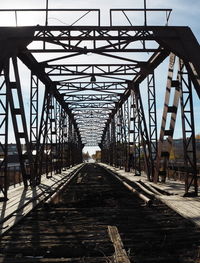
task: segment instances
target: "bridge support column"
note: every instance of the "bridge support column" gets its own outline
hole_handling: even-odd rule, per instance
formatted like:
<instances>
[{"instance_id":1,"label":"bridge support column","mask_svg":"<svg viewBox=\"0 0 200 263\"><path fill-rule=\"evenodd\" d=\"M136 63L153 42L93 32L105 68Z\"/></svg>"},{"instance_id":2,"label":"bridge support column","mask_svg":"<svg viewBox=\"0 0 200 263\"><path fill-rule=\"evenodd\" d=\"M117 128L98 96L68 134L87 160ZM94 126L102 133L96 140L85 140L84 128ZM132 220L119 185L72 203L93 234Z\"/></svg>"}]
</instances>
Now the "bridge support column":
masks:
<instances>
[{"instance_id":1,"label":"bridge support column","mask_svg":"<svg viewBox=\"0 0 200 263\"><path fill-rule=\"evenodd\" d=\"M193 188L195 196L199 195L198 194L197 169L196 147L195 132L194 114L193 103L192 88L192 84L191 79L188 73L183 61L180 59L180 74L181 102L181 114L182 124L183 138L184 160L186 172L185 183L185 194L186 196L190 194L189 191Z\"/></svg>"},{"instance_id":2,"label":"bridge support column","mask_svg":"<svg viewBox=\"0 0 200 263\"><path fill-rule=\"evenodd\" d=\"M34 162L30 145L30 140L29 142L25 113L23 100L21 88L19 72L18 67L17 57L13 56L11 59L7 60L5 67L5 77L7 89L8 102L9 102L12 120L15 137L18 153L20 166L24 185L26 188L29 182L31 185L35 185L35 176L33 172ZM14 81L10 81L10 71L12 67L14 75ZM26 154L24 154L22 146L25 145L26 149Z\"/></svg>"},{"instance_id":3,"label":"bridge support column","mask_svg":"<svg viewBox=\"0 0 200 263\"><path fill-rule=\"evenodd\" d=\"M146 121L144 111L141 97L139 87L139 85L129 87L132 89L133 93L134 100L135 114L137 114L139 131L140 133L142 146L144 157L145 169L148 179L148 180L152 181L153 177L153 163L151 147L150 143L149 138Z\"/></svg>"},{"instance_id":4,"label":"bridge support column","mask_svg":"<svg viewBox=\"0 0 200 263\"><path fill-rule=\"evenodd\" d=\"M176 120L177 118L177 111L179 103L180 93L180 71L177 66L176 80L174 79L176 62L176 57L172 52L170 55L168 73L167 83L166 88L164 106L162 119L161 126L160 135L158 145L158 151L157 155L155 171L154 182L158 182L160 176L162 182L165 182L167 174L168 166L170 155L172 148L173 138Z\"/></svg>"},{"instance_id":5,"label":"bridge support column","mask_svg":"<svg viewBox=\"0 0 200 263\"><path fill-rule=\"evenodd\" d=\"M7 160L8 156L8 113L9 115L8 107L8 103L7 88L5 80L5 70L2 70L2 72L0 72L0 110L1 113L0 118L0 150L1 154L0 165L0 194L2 195L1 199L4 200L2 201L7 200L7 191L9 186L8 175L8 164Z\"/></svg>"}]
</instances>

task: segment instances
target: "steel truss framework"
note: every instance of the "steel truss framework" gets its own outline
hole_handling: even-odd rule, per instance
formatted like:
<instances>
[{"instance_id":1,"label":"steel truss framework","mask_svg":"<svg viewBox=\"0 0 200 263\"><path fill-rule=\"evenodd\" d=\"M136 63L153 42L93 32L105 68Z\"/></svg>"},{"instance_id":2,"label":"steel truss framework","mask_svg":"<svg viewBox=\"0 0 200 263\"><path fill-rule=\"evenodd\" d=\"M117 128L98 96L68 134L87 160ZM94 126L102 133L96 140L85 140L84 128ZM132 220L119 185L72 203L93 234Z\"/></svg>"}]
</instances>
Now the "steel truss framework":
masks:
<instances>
[{"instance_id":1,"label":"steel truss framework","mask_svg":"<svg viewBox=\"0 0 200 263\"><path fill-rule=\"evenodd\" d=\"M74 25L68 26L48 25L47 20L44 26L18 27L14 28L0 27L0 127L1 173L0 190L3 197L7 199L8 180L7 171L9 110L12 120L13 129L18 152L23 180L25 186L39 184L43 173L48 177L61 172L63 168L82 162L82 149L84 145L90 146L99 145L102 153L102 161L118 167L122 167L136 175L140 174L142 170L146 172L148 179L155 182L166 178L178 107L181 107L184 154L184 161L188 171L185 177L186 189L186 194L193 190L197 196L197 172L194 117L192 97L193 89L200 97L200 52L199 45L189 27L153 26L148 26L146 15L147 9L140 9L144 14L145 25L139 26L101 26L99 19L97 26L80 26ZM157 137L156 80L156 74L155 70L169 55L170 60L166 94L164 105L163 119L159 142ZM30 117L28 121L24 104L19 63L22 62L30 71ZM147 108L142 94L142 81L147 81L146 89L147 93ZM169 104L169 98L172 86L176 89L173 106ZM175 63L175 57L179 66L175 79L173 75ZM170 128L166 128L166 119L169 115L171 119ZM125 11L121 10L130 24L130 20ZM171 10L156 10L166 11L168 20ZM167 148L163 149L164 141L167 141ZM26 144L26 153L22 148L22 144ZM95 63L103 58L104 63Z\"/></svg>"}]
</instances>

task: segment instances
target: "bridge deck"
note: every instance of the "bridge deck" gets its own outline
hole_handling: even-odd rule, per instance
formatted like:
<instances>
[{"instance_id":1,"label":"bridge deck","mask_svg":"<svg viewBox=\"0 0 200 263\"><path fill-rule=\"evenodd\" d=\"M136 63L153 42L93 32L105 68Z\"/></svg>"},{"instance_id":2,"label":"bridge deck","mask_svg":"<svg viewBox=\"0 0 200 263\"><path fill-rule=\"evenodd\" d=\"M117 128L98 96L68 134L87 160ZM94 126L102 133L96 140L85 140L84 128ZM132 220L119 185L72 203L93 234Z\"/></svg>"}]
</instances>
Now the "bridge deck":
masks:
<instances>
[{"instance_id":1,"label":"bridge deck","mask_svg":"<svg viewBox=\"0 0 200 263\"><path fill-rule=\"evenodd\" d=\"M194 223L198 226L200 226L200 198L198 197L183 197L184 193L184 185L182 182L178 181L168 180L165 184L161 183L155 184L151 182L148 182L146 177L144 173L140 176L133 176L133 174L129 172L125 172L124 170L117 168L104 164L101 163L101 165L114 172L121 176L122 178L127 179L132 182L136 182L136 183L140 182L144 183L148 186L149 185L160 191L166 192L167 193L163 195L155 194L155 198L159 199L160 200L172 209L178 213L185 218L188 219ZM166 194L168 193L169 195Z\"/></svg>"},{"instance_id":2,"label":"bridge deck","mask_svg":"<svg viewBox=\"0 0 200 263\"><path fill-rule=\"evenodd\" d=\"M53 177L48 179L43 176L41 185L31 189L31 188L24 189L23 185L19 185L14 188L10 188L8 192L9 201L0 203L0 235L4 233L16 223L34 207L41 201L50 195L57 191L60 186L67 182L69 178L69 176L74 170L78 169L80 165L78 165L60 174L54 175ZM171 195L164 194L164 195L155 194L155 198L160 200L182 216L190 220L198 226L200 226L200 201L199 197L183 197L184 191L184 184L178 181L169 180L164 184L160 183L156 184L148 182L144 174L140 176L135 176L131 173L125 172L122 170L109 166L110 165L100 164L108 169L118 174L123 178L135 183L142 182L153 187L159 191L163 191Z\"/></svg>"},{"instance_id":3,"label":"bridge deck","mask_svg":"<svg viewBox=\"0 0 200 263\"><path fill-rule=\"evenodd\" d=\"M8 202L0 202L0 235L9 229L21 219L41 201L55 192L64 184L67 182L70 177L69 175L80 167L80 164L71 168L66 171L62 172L62 174L54 174L52 178L47 178L43 175L41 183L39 186L32 188L28 187L26 190L23 185L18 185L14 188L10 188L8 192Z\"/></svg>"},{"instance_id":4,"label":"bridge deck","mask_svg":"<svg viewBox=\"0 0 200 263\"><path fill-rule=\"evenodd\" d=\"M58 195L47 202L43 202L35 209L3 236L0 241L0 263L59 263L63 262L74 263L100 263L111 262L126 263L131 262L154 263L175 263L179 262L184 263L199 263L200 229L196 227L190 222L176 213L158 200L154 200L152 205L144 205L144 201L129 191L117 180L104 169L95 164L86 164L83 168L74 173L68 185L62 188Z\"/></svg>"}]
</instances>

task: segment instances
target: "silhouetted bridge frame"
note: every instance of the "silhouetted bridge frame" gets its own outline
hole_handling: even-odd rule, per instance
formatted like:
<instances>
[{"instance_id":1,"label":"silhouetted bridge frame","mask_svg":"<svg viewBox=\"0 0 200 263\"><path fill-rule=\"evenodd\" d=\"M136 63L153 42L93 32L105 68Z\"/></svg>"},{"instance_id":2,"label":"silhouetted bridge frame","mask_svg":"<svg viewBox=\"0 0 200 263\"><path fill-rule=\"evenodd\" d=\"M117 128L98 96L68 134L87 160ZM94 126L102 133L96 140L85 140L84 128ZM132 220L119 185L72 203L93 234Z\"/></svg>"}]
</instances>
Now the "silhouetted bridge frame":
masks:
<instances>
[{"instance_id":1,"label":"silhouetted bridge frame","mask_svg":"<svg viewBox=\"0 0 200 263\"><path fill-rule=\"evenodd\" d=\"M189 173L185 176L186 194L193 188L196 195L198 194L194 112L192 97L193 86L200 97L200 53L199 45L189 27L155 26L145 26L56 26L0 27L0 98L1 110L0 137L1 141L0 145L2 157L0 165L1 171L1 191L6 200L8 185L7 167L9 120L11 115L24 186L40 184L42 173L52 177L52 171L60 173L62 169L82 162L82 148L86 145L99 145L102 152L102 161L115 166L124 166L126 170L136 173L140 173L142 168L141 158L144 162L144 169L150 181L156 182L160 179L165 181L172 144L178 107L181 107L184 154L184 161ZM157 133L156 98L155 87L155 70L168 56L170 60L161 131L159 139ZM28 126L21 85L21 77L19 67L19 59L31 71L30 100L30 121ZM147 78L149 123L146 120L144 105L140 90L140 84ZM108 59L108 63L87 63L87 57L90 53L102 56ZM65 59L77 58L82 55L86 55L86 63L68 64L61 62ZM130 58L129 54L135 53L148 54L148 59L144 61ZM46 87L43 96L43 105L39 108L40 92L40 82ZM36 54L49 54L49 59L40 60L36 59ZM22 143L26 144L26 155L23 151ZM116 59L117 63L110 63L110 59ZM172 106L169 102L172 95ZM167 128L167 117L170 124ZM96 78L103 78L100 82ZM25 164L29 165L28 171Z\"/></svg>"}]
</instances>

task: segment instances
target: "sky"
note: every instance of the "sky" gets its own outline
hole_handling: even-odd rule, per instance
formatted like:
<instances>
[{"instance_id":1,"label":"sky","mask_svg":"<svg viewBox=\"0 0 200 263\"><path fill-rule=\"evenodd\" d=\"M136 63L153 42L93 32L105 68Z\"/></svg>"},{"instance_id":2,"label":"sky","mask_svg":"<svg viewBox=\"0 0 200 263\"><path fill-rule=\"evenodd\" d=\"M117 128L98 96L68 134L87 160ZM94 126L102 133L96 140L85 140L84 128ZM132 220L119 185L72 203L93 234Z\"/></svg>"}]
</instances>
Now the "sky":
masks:
<instances>
[{"instance_id":1,"label":"sky","mask_svg":"<svg viewBox=\"0 0 200 263\"><path fill-rule=\"evenodd\" d=\"M173 10L170 18L169 25L176 26L190 26L199 43L200 41L200 25L199 21L200 13L200 0L166 0L168 1L160 0L147 0L147 8L172 8ZM101 10L101 25L109 25L109 9L114 8L143 8L143 0L98 0L49 0L49 8L97 8ZM0 9L13 8L11 9L30 8L45 8L46 4L46 0L7 0L5 1L0 1ZM161 93L160 86L166 87L167 66L168 62L166 61L160 67L159 69L161 73L157 79L156 82L159 88L159 96L164 97L164 87ZM34 17L29 16L27 17L18 15L18 23L27 24L42 24L43 20L35 15ZM57 17L55 13L49 17L49 23L53 23L57 18L57 23L61 25L64 24L69 24L73 23L75 18L68 16L68 19L64 17ZM196 133L200 133L200 123L198 120L198 116L200 109L199 100L194 92L194 105L196 128ZM15 26L14 14L9 14L10 18L5 20L3 15L0 16L0 26L10 25ZM28 94L25 85L26 80L24 78L23 83L24 95L27 100L26 104L28 105ZM163 106L158 103L158 119L161 119ZM157 21L153 21L153 23L163 25L164 21L164 16ZM179 130L179 125L177 125L175 137L181 137ZM97 148L85 148L84 151L88 150L91 155ZM115 22L126 23L128 22L119 17L117 22L115 16ZM91 21L95 21L95 17L91 17ZM133 23L138 21L133 19ZM39 22L35 20L38 18Z\"/></svg>"}]
</instances>

